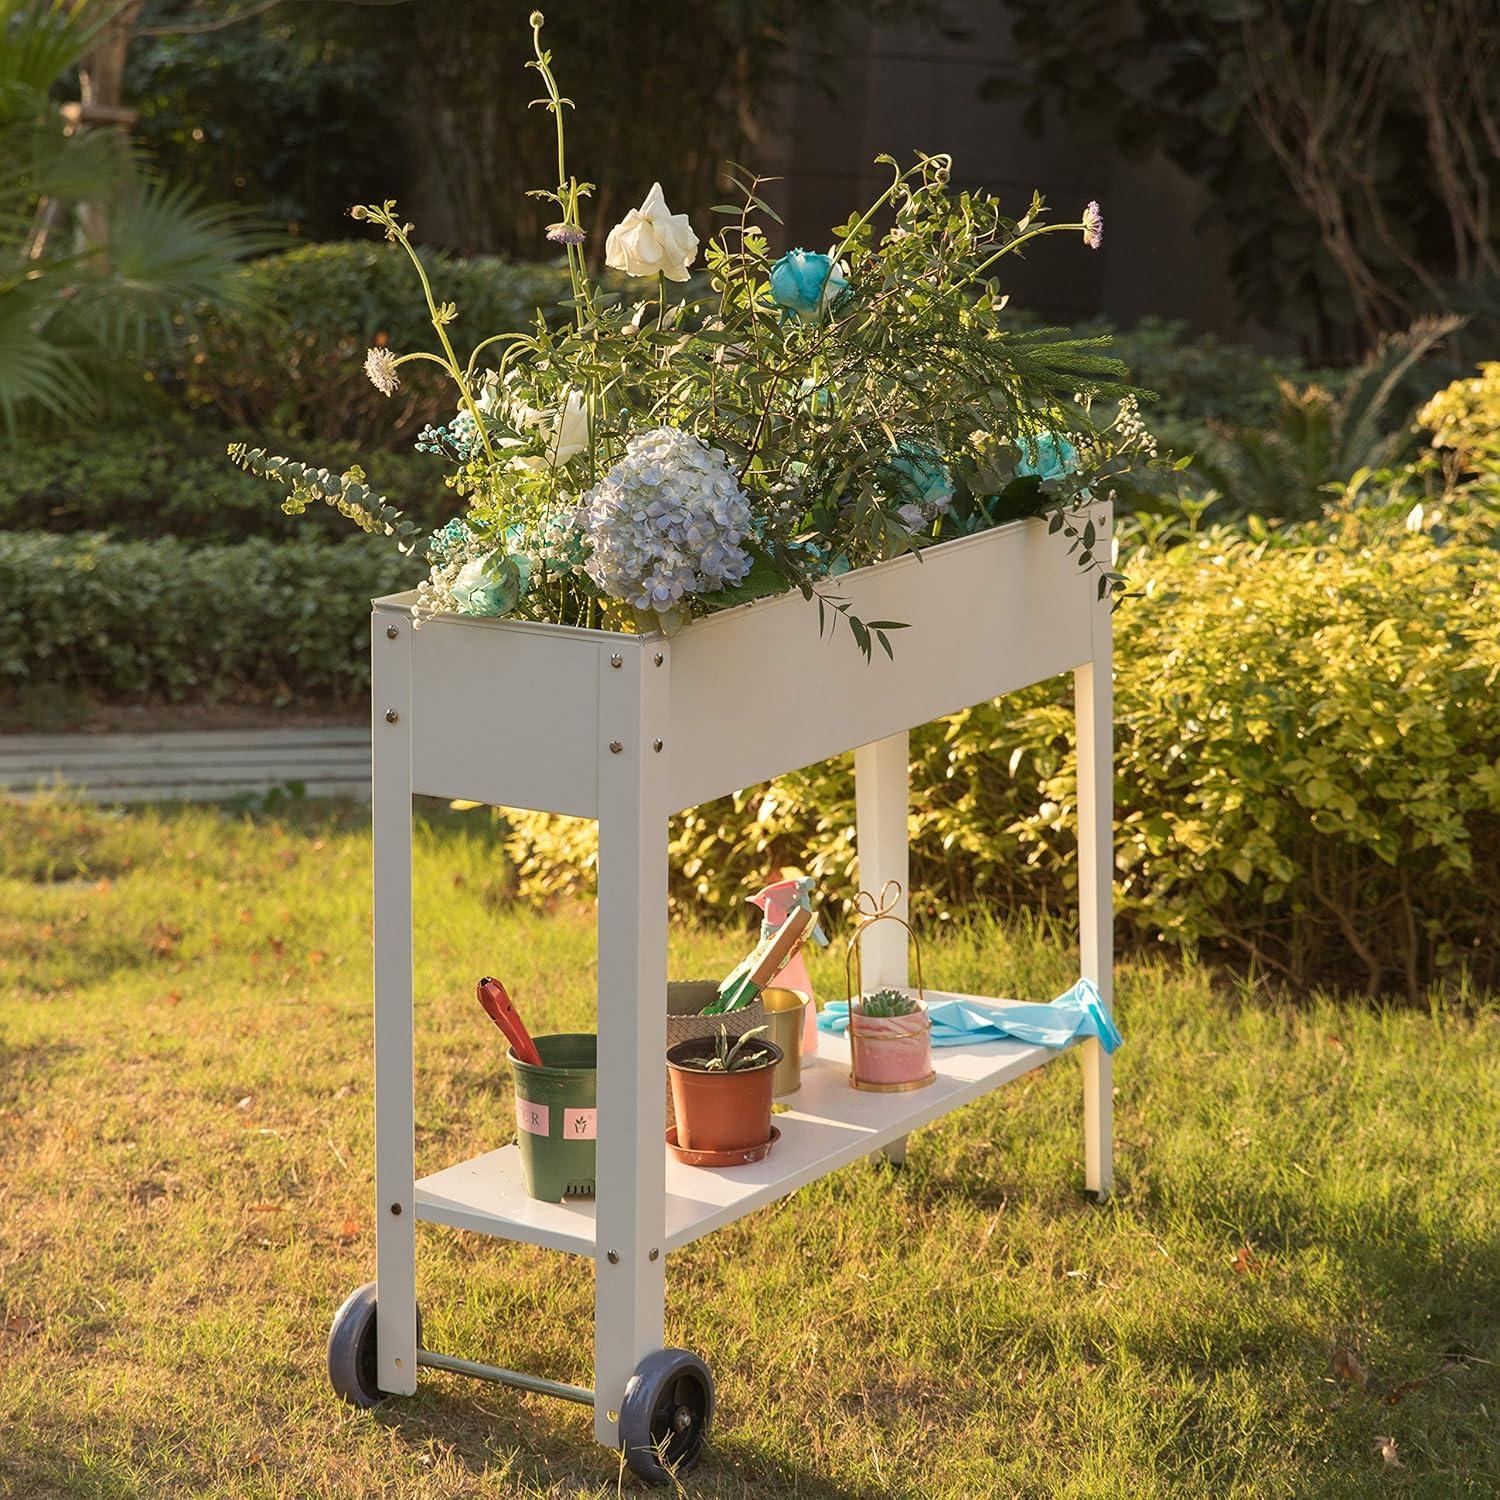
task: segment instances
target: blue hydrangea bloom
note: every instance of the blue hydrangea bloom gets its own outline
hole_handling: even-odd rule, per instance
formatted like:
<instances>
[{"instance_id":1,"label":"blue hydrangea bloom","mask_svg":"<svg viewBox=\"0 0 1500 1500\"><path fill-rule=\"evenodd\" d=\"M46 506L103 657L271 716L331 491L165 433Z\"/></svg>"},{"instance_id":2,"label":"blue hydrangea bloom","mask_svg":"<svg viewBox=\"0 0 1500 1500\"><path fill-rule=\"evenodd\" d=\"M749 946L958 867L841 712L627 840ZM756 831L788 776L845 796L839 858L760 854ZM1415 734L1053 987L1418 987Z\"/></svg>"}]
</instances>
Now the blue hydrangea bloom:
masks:
<instances>
[{"instance_id":1,"label":"blue hydrangea bloom","mask_svg":"<svg viewBox=\"0 0 1500 1500\"><path fill-rule=\"evenodd\" d=\"M838 300L848 290L849 282L829 255L798 248L788 252L775 262L770 271L770 288L773 299L778 305L806 321L817 321L824 309Z\"/></svg>"},{"instance_id":2,"label":"blue hydrangea bloom","mask_svg":"<svg viewBox=\"0 0 1500 1500\"><path fill-rule=\"evenodd\" d=\"M628 602L635 609L669 615L688 596L716 591L744 580L753 560L741 543L752 527L750 503L721 451L710 449L690 433L667 426L633 434L620 461L583 496L576 522L587 549L586 573L606 596Z\"/></svg>"},{"instance_id":3,"label":"blue hydrangea bloom","mask_svg":"<svg viewBox=\"0 0 1500 1500\"><path fill-rule=\"evenodd\" d=\"M1016 474L1024 476L1035 476L1045 481L1059 479L1078 470L1080 456L1075 446L1067 437L1051 432L1044 432L1033 438L1022 437L1018 443L1022 456L1016 467Z\"/></svg>"}]
</instances>

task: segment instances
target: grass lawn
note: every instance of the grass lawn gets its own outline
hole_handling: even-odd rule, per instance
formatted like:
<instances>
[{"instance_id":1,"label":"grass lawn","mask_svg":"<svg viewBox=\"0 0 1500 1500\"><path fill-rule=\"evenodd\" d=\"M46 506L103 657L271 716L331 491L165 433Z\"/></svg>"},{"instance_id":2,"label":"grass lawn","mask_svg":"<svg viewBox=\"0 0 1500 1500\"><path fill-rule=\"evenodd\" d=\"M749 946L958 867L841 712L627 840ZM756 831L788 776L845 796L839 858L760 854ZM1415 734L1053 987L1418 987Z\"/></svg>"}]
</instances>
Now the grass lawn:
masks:
<instances>
[{"instance_id":1,"label":"grass lawn","mask_svg":"<svg viewBox=\"0 0 1500 1500\"><path fill-rule=\"evenodd\" d=\"M667 1340L702 1352L719 1381L720 1420L710 1461L688 1484L693 1495L751 1497L1495 1496L1500 1489L1500 1016L1491 1004L1462 1017L1322 1002L1294 1010L1212 987L1202 971L1131 962L1119 973L1118 1194L1102 1208L1083 1199L1078 1066L1069 1058L917 1135L905 1172L863 1162L672 1256ZM605 1496L641 1490L593 1440L586 1410L438 1374L373 1416L335 1403L322 1366L328 1318L344 1294L373 1275L368 832L364 812L307 806L276 818L204 809L124 815L49 805L0 811L0 1488L5 1496ZM502 973L539 1030L590 1024L593 930L584 914L537 916L513 908L488 822L438 817L420 831L418 881L418 1168L426 1171L508 1140L512 1124L498 1036L472 1001L474 976ZM587 1262L425 1226L418 1241L421 1297L433 1347L588 1384L592 1292ZM1075 978L1071 953L1044 933L980 928L932 942L926 968L936 987L1048 996ZM672 959L680 977L724 971L744 947L738 935L681 932Z\"/></svg>"}]
</instances>

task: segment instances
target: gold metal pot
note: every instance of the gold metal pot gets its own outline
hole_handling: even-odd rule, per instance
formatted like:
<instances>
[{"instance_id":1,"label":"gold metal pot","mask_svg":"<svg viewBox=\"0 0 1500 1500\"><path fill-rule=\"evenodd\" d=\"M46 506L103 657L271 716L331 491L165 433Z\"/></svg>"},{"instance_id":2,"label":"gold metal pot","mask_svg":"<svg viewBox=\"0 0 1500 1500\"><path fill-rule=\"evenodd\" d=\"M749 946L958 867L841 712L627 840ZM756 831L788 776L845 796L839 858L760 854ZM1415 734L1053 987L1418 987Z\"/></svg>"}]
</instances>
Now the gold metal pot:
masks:
<instances>
[{"instance_id":1,"label":"gold metal pot","mask_svg":"<svg viewBox=\"0 0 1500 1500\"><path fill-rule=\"evenodd\" d=\"M798 990L770 986L761 992L760 998L765 1010L766 1038L780 1046L784 1057L776 1069L773 1082L773 1095L778 1097L796 1092L800 1088L801 1074L801 1041L806 1007L811 1003L810 997Z\"/></svg>"}]
</instances>

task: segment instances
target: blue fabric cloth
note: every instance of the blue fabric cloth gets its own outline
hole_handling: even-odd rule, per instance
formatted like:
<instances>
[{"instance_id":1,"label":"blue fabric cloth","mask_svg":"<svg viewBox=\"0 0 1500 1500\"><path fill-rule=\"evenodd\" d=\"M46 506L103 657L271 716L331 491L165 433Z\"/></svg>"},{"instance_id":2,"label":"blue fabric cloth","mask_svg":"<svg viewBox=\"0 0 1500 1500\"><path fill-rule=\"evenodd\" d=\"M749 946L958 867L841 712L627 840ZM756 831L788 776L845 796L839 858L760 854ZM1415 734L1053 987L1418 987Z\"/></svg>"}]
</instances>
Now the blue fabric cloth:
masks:
<instances>
[{"instance_id":1,"label":"blue fabric cloth","mask_svg":"<svg viewBox=\"0 0 1500 1500\"><path fill-rule=\"evenodd\" d=\"M937 1047L1010 1039L1059 1049L1083 1037L1097 1037L1107 1054L1115 1052L1124 1038L1103 1004L1099 991L1091 981L1082 978L1072 989L1048 1004L1020 1004L992 1006L957 1000L937 1001L926 1006L932 1025L932 1046ZM847 1028L847 1002L837 1001L826 1005L817 1016L819 1029L841 1035Z\"/></svg>"}]
</instances>

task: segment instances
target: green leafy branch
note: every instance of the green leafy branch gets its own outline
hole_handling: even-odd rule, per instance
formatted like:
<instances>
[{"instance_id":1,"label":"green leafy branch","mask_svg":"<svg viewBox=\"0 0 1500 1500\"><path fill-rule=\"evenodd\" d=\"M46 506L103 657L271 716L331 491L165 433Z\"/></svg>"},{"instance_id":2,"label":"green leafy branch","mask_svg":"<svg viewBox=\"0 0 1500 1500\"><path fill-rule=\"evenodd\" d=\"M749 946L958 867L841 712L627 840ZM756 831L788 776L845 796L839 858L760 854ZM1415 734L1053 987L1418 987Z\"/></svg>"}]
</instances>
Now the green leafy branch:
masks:
<instances>
[{"instance_id":1,"label":"green leafy branch","mask_svg":"<svg viewBox=\"0 0 1500 1500\"><path fill-rule=\"evenodd\" d=\"M263 448L250 449L245 443L233 443L227 447L228 458L247 472L285 489L288 493L281 506L288 515L301 515L310 503L325 502L369 534L394 538L402 551L410 554L423 530L366 484L364 471L356 465L338 475L285 457L272 456Z\"/></svg>"}]
</instances>

